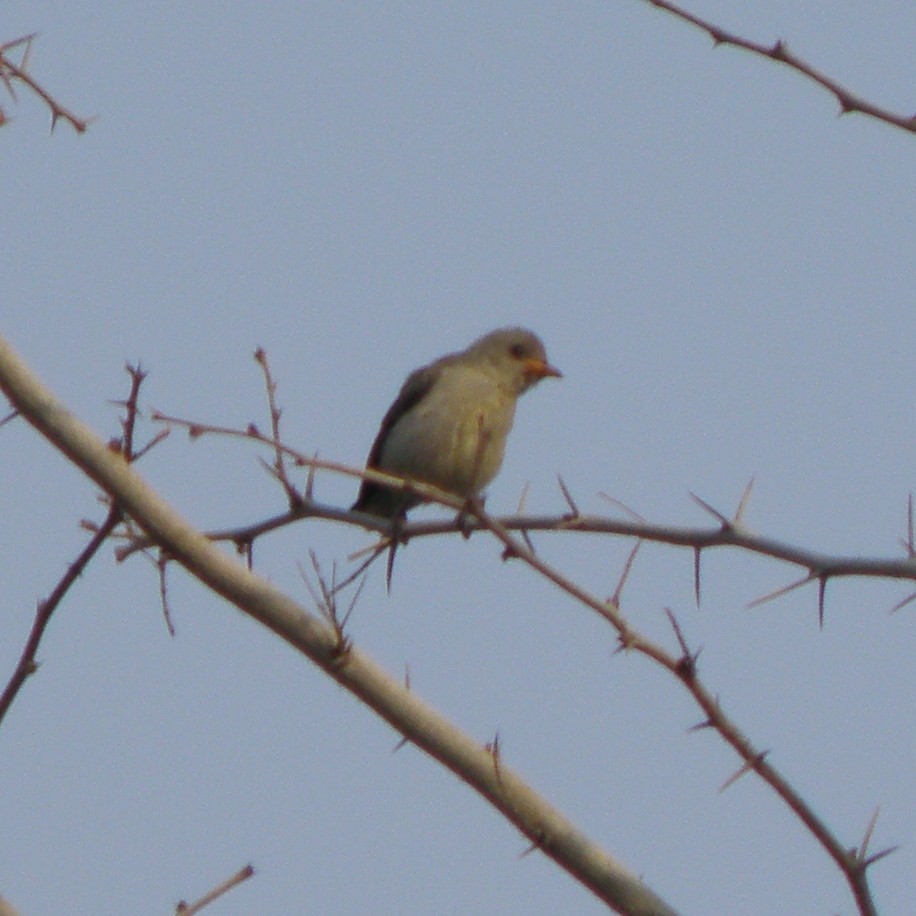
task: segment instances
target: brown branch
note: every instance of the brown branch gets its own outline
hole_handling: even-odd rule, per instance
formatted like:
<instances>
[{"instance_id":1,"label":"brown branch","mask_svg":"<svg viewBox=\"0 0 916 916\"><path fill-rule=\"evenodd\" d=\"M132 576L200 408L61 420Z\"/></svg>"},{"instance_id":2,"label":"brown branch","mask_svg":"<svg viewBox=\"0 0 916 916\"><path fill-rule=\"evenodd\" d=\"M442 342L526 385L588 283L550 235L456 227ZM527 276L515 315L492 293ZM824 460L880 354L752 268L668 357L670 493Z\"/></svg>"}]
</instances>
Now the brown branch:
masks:
<instances>
[{"instance_id":1,"label":"brown branch","mask_svg":"<svg viewBox=\"0 0 916 916\"><path fill-rule=\"evenodd\" d=\"M112 453L87 426L72 416L0 337L0 388L40 434L122 505L125 513L205 586L248 615L295 648L417 746L451 770L492 805L527 838L601 900L619 912L675 916L675 911L635 874L605 852L503 762L495 775L492 756L481 744L449 722L355 646L341 656L339 638L333 627L215 546L168 505L121 457Z\"/></svg>"},{"instance_id":2,"label":"brown branch","mask_svg":"<svg viewBox=\"0 0 916 916\"><path fill-rule=\"evenodd\" d=\"M255 873L254 867L249 863L229 878L222 882L192 904L188 904L182 901L177 904L175 910L176 916L193 916L198 913L211 903L235 887L252 877Z\"/></svg>"},{"instance_id":3,"label":"brown branch","mask_svg":"<svg viewBox=\"0 0 916 916\"><path fill-rule=\"evenodd\" d=\"M912 133L916 133L916 115L901 115L871 102L846 88L830 77L816 69L791 51L783 40L777 40L771 46L749 40L728 31L665 0L644 0L650 4L671 14L708 34L716 45L730 45L785 65L819 85L835 97L839 105L841 114L860 113Z\"/></svg>"},{"instance_id":4,"label":"brown branch","mask_svg":"<svg viewBox=\"0 0 916 916\"><path fill-rule=\"evenodd\" d=\"M116 506L112 506L105 520L79 555L70 565L49 596L38 604L34 621L18 662L0 698L0 724L28 677L36 671L38 667L35 657L41 641L52 616L73 584L82 574L101 546L121 520L121 512Z\"/></svg>"},{"instance_id":5,"label":"brown branch","mask_svg":"<svg viewBox=\"0 0 916 916\"><path fill-rule=\"evenodd\" d=\"M273 447L274 455L274 461L270 467L274 475L285 491L290 507L294 508L302 503L302 495L298 492L289 479L286 469L285 454L282 445L280 433L280 421L282 413L276 402L276 385L271 372L267 355L265 350L259 347L255 352L254 357L263 373L270 417L271 431L270 441ZM310 485L306 490L312 490Z\"/></svg>"},{"instance_id":6,"label":"brown branch","mask_svg":"<svg viewBox=\"0 0 916 916\"><path fill-rule=\"evenodd\" d=\"M521 539L515 537L496 519L486 514L480 506L476 506L474 513L481 525L488 529L505 547L507 555L520 560L564 592L611 624L617 632L619 644L624 651L633 650L651 659L673 674L685 687L706 716L706 721L736 752L743 763L738 775L752 769L762 778L796 815L836 864L846 879L862 916L876 916L877 912L867 883L866 869L854 853L845 847L783 775L766 760L767 753L759 750L724 711L714 694L704 686L697 676L696 663L698 653L689 651L682 631L672 612L668 614L681 649L681 655L675 655L649 640L631 626L617 605L601 600L573 581L528 549Z\"/></svg>"},{"instance_id":7,"label":"brown branch","mask_svg":"<svg viewBox=\"0 0 916 916\"><path fill-rule=\"evenodd\" d=\"M36 654L51 618L70 588L83 573L100 548L122 519L122 511L116 503L112 503L104 521L97 527L93 525L94 533L89 542L67 569L49 596L38 604L36 615L17 664L0 697L0 724L29 676L37 670ZM110 444L129 463L135 460L134 441L136 423L139 413L138 406L139 394L145 375L139 367L126 366L132 384L127 399L121 403L126 413L121 420L122 438Z\"/></svg>"},{"instance_id":8,"label":"brown branch","mask_svg":"<svg viewBox=\"0 0 916 916\"><path fill-rule=\"evenodd\" d=\"M683 527L648 522L628 509L634 520L623 520L595 514L563 515L519 515L499 517L500 524L509 531L574 532L622 536L699 551L709 548L731 547L797 565L808 571L804 581L854 577L916 581L916 555L898 558L831 555L754 534L692 493L693 499L721 523L712 527ZM298 465L385 484L460 513L465 507L464 500L430 485L378 471L311 457L250 427L244 429L203 423L154 411L152 420L185 428L192 439L213 435L244 439L279 449ZM391 524L383 519L306 499L301 505L289 511L249 525L212 531L208 536L215 540L247 543L265 534L306 518L318 518L353 525L387 536L393 535ZM477 518L403 521L397 533L403 540L459 533L469 534L487 528ZM121 560L150 543L141 541L118 549L117 556ZM746 500L743 495L739 515Z\"/></svg>"},{"instance_id":9,"label":"brown branch","mask_svg":"<svg viewBox=\"0 0 916 916\"><path fill-rule=\"evenodd\" d=\"M14 80L22 83L45 103L51 111L51 131L61 119L69 122L76 132L84 133L93 119L81 119L56 100L52 94L41 86L28 72L28 60L35 34L30 34L0 45L0 78L15 101ZM18 64L14 63L8 53L24 45L23 55ZM1 117L0 123L8 119Z\"/></svg>"}]
</instances>

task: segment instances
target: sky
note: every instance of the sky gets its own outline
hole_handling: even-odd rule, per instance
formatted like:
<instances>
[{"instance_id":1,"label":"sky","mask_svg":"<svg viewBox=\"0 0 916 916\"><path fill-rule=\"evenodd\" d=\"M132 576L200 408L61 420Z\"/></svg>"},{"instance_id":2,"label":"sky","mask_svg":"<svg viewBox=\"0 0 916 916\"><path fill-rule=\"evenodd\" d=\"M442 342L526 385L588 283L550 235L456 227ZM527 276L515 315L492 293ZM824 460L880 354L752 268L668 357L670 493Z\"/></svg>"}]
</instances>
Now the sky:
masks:
<instances>
[{"instance_id":1,"label":"sky","mask_svg":"<svg viewBox=\"0 0 916 916\"><path fill-rule=\"evenodd\" d=\"M584 511L619 514L604 492L660 524L711 525L691 493L730 513L753 477L746 522L755 532L828 553L898 557L916 477L913 346L916 333L915 137L861 116L839 117L832 97L782 66L724 47L644 2L402 4L53 4L40 1L0 7L0 40L38 31L30 71L70 109L96 118L83 136L61 123L50 136L48 110L20 88L2 133L0 331L78 416L107 438L116 435L127 361L145 367L143 436L154 435L153 409L214 424L267 426L264 390L252 353L263 346L277 381L284 439L304 452L360 466L386 409L408 371L503 324L534 328L564 376L525 394L488 509L512 513L527 485L529 512L565 512L558 473ZM39 652L40 664L0 728L0 893L27 915L169 913L251 861L258 874L206 911L215 914L600 913L605 908L527 842L469 789L419 752L301 657L176 569L168 577L175 638L164 624L155 569L140 556L119 565L106 548L59 608ZM610 628L480 536L414 541L400 553L391 595L374 568L348 625L352 641L483 744L499 732L503 760L684 914L853 914L854 905L838 870L772 792L750 776L719 793L740 762L715 734L689 730L702 716L675 680L643 658L617 653ZM880 807L872 849L901 845L870 874L881 913L911 913L916 866L915 610L888 611L909 592L905 584L845 581L829 584L823 630L813 587L750 610L747 603L799 576L797 568L723 549L704 558L702 606L694 605L691 552L646 544L623 591L623 611L638 629L675 649L664 608L676 612L708 688L850 848ZM104 518L96 489L20 421L0 429L0 681L13 670L35 610L88 538L79 522ZM781 38L810 63L871 100L907 114L916 108L916 12L908 2L707 3L689 9L764 43ZM284 510L284 498L249 442L187 438L176 430L139 467L164 498L202 528L247 524ZM256 568L307 605L309 551L343 576L372 537L355 528L308 520L257 543ZM631 542L566 532L534 537L545 558L599 595L613 593ZM347 506L356 494L352 479L319 474L316 497Z\"/></svg>"}]
</instances>

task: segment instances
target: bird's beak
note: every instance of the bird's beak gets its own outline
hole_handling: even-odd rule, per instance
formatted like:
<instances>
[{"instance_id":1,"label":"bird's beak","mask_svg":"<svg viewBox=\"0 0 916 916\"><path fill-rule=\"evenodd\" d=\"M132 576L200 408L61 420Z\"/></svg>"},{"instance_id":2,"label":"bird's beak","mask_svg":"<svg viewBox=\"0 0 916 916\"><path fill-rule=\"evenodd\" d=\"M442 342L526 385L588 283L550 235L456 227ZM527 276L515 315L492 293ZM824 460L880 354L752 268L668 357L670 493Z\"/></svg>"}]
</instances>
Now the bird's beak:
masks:
<instances>
[{"instance_id":1,"label":"bird's beak","mask_svg":"<svg viewBox=\"0 0 916 916\"><path fill-rule=\"evenodd\" d=\"M535 358L525 359L524 366L525 375L534 380L539 380L546 377L562 378L562 374L559 370L543 360Z\"/></svg>"}]
</instances>

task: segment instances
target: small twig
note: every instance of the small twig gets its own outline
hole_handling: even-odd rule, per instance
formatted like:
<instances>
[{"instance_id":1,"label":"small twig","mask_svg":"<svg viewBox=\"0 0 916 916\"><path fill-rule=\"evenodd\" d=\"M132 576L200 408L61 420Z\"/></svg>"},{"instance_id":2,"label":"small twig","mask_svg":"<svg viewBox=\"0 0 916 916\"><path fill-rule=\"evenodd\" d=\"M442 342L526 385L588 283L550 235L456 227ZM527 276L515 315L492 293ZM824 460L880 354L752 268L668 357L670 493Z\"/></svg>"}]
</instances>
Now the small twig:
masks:
<instances>
[{"instance_id":1,"label":"small twig","mask_svg":"<svg viewBox=\"0 0 916 916\"><path fill-rule=\"evenodd\" d=\"M254 866L248 864L193 903L189 904L182 901L177 904L175 910L176 916L193 916L198 913L205 907L238 885L251 878L255 873Z\"/></svg>"},{"instance_id":2,"label":"small twig","mask_svg":"<svg viewBox=\"0 0 916 916\"><path fill-rule=\"evenodd\" d=\"M0 724L28 677L37 670L36 654L51 618L70 589L124 517L119 505L110 504L105 520L96 527L92 527L93 534L89 542L70 565L48 597L39 603L31 629L17 664L0 698ZM135 461L134 442L136 425L139 414L138 404L140 390L146 374L138 367L126 366L131 382L128 398L120 404L126 409L121 421L122 437L113 444L128 463ZM5 45L0 51L0 55L6 49Z\"/></svg>"},{"instance_id":3,"label":"small twig","mask_svg":"<svg viewBox=\"0 0 916 916\"><path fill-rule=\"evenodd\" d=\"M0 76L7 90L15 102L16 98L12 81L17 80L26 86L46 104L51 112L51 127L52 133L58 120L62 119L70 123L76 132L83 133L94 118L81 119L64 107L27 72L32 43L36 35L30 34L0 45ZM21 45L25 45L22 58L18 66L10 58L7 53Z\"/></svg>"},{"instance_id":4,"label":"small twig","mask_svg":"<svg viewBox=\"0 0 916 916\"><path fill-rule=\"evenodd\" d=\"M35 618L18 662L0 698L0 724L28 677L36 671L38 667L35 657L43 636L52 616L71 587L82 574L99 549L121 520L121 511L112 505L105 519L84 549L70 565L49 596L38 604Z\"/></svg>"},{"instance_id":5,"label":"small twig","mask_svg":"<svg viewBox=\"0 0 916 916\"><path fill-rule=\"evenodd\" d=\"M642 545L642 541L638 540L629 554L622 571L614 592L610 600L615 607L620 608L621 604L622 591L631 571L637 555Z\"/></svg>"},{"instance_id":6,"label":"small twig","mask_svg":"<svg viewBox=\"0 0 916 916\"><path fill-rule=\"evenodd\" d=\"M169 562L169 558L164 551L160 551L158 558L155 562L158 572L160 600L163 616L166 623L169 635L174 638L176 634L176 630L173 621L170 605L168 598L167 579L167 566Z\"/></svg>"},{"instance_id":7,"label":"small twig","mask_svg":"<svg viewBox=\"0 0 916 916\"><path fill-rule=\"evenodd\" d=\"M272 468L276 477L283 487L290 505L293 509L304 502L302 496L290 481L285 466L285 452L283 448L280 433L280 421L282 412L278 407L276 401L276 384L272 376L266 351L259 347L254 354L254 358L261 368L264 378L269 410L271 429L270 441L273 447L274 457Z\"/></svg>"},{"instance_id":8,"label":"small twig","mask_svg":"<svg viewBox=\"0 0 916 916\"><path fill-rule=\"evenodd\" d=\"M785 65L821 86L835 97L840 107L840 114L860 113L912 133L916 133L916 115L901 115L874 104L847 89L830 77L820 72L790 51L784 41L778 40L771 45L754 42L727 31L665 0L646 0L649 4L666 11L708 34L716 45L730 45Z\"/></svg>"}]
</instances>

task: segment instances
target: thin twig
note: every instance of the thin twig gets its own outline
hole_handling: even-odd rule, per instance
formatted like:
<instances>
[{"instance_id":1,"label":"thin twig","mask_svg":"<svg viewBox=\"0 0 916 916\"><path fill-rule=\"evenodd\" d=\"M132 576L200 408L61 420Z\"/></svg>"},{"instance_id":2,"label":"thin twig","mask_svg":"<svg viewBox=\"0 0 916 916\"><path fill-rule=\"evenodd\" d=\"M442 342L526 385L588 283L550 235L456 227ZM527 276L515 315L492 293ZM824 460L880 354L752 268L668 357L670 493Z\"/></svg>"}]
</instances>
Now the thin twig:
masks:
<instances>
[{"instance_id":1,"label":"thin twig","mask_svg":"<svg viewBox=\"0 0 916 916\"><path fill-rule=\"evenodd\" d=\"M785 42L780 39L769 45L752 41L730 32L665 0L644 0L650 4L671 14L708 34L716 45L730 45L787 66L824 88L836 98L840 108L840 114L860 113L912 133L916 133L916 115L902 115L875 104L852 92L827 75L819 71L789 50Z\"/></svg>"},{"instance_id":2,"label":"thin twig","mask_svg":"<svg viewBox=\"0 0 916 916\"><path fill-rule=\"evenodd\" d=\"M122 520L122 510L115 504L110 504L107 514L101 525L83 525L94 532L89 542L69 566L48 597L38 604L34 620L17 664L0 697L0 724L28 677L37 670L36 655L42 639L53 615L72 586L83 573L102 545ZM146 374L138 367L126 366L131 382L128 398L120 404L126 409L121 421L122 439L115 444L127 462L135 461L134 442L136 424L139 414L138 404L140 390Z\"/></svg>"},{"instance_id":3,"label":"thin twig","mask_svg":"<svg viewBox=\"0 0 916 916\"><path fill-rule=\"evenodd\" d=\"M249 863L231 877L222 882L192 904L181 902L176 906L176 916L193 916L198 913L205 907L235 887L252 877L255 873L254 867Z\"/></svg>"},{"instance_id":4,"label":"thin twig","mask_svg":"<svg viewBox=\"0 0 916 916\"><path fill-rule=\"evenodd\" d=\"M11 96L16 99L12 81L17 80L26 86L46 104L51 112L51 130L53 131L58 120L62 119L70 123L76 132L84 133L93 119L80 119L60 103L28 73L28 60L35 34L30 34L0 45L0 76ZM24 45L23 56L18 65L11 60L8 52Z\"/></svg>"},{"instance_id":5,"label":"thin twig","mask_svg":"<svg viewBox=\"0 0 916 916\"><path fill-rule=\"evenodd\" d=\"M673 673L689 692L705 715L706 720L737 753L744 764L732 780L752 768L790 808L836 864L844 876L863 916L875 916L876 912L864 870L861 865L793 786L766 758L766 753L757 749L731 718L727 716L717 699L685 665L683 656L676 656L643 636L632 627L617 608L602 601L536 555L527 550L521 540L515 537L495 519L478 508L478 519L511 553L584 606L595 612L615 628L621 647L639 652ZM675 629L682 649L687 645L678 625Z\"/></svg>"}]
</instances>

